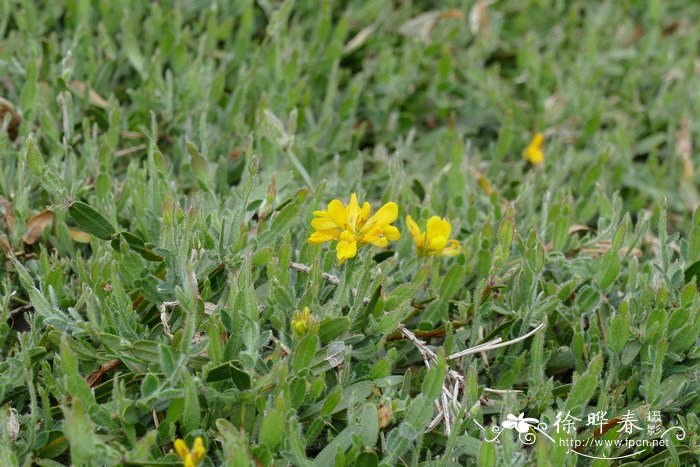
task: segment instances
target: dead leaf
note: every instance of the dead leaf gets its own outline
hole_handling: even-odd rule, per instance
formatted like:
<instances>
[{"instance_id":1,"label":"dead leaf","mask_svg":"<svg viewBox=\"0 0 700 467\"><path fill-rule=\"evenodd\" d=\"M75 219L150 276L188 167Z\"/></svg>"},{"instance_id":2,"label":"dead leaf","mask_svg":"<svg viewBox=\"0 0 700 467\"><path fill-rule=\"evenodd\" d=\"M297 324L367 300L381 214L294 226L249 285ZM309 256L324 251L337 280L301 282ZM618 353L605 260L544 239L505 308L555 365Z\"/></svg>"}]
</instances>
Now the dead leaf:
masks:
<instances>
[{"instance_id":1,"label":"dead leaf","mask_svg":"<svg viewBox=\"0 0 700 467\"><path fill-rule=\"evenodd\" d=\"M645 31L641 25L635 25L632 32L625 45L626 47L630 47L631 46L645 34Z\"/></svg>"},{"instance_id":2,"label":"dead leaf","mask_svg":"<svg viewBox=\"0 0 700 467\"><path fill-rule=\"evenodd\" d=\"M348 54L356 50L362 46L372 34L376 30L376 25L374 24L364 28L352 39L344 46L343 50L343 54Z\"/></svg>"},{"instance_id":3,"label":"dead leaf","mask_svg":"<svg viewBox=\"0 0 700 467\"><path fill-rule=\"evenodd\" d=\"M73 228L69 228L69 235L72 240L76 242L86 244L91 242L92 236L86 232Z\"/></svg>"},{"instance_id":4,"label":"dead leaf","mask_svg":"<svg viewBox=\"0 0 700 467\"><path fill-rule=\"evenodd\" d=\"M8 114L10 115L7 130L9 137L13 141L17 138L18 134L19 127L21 123L21 118L19 114L16 110L14 105L9 101L1 97L0 98L0 126L3 125L5 119Z\"/></svg>"},{"instance_id":5,"label":"dead leaf","mask_svg":"<svg viewBox=\"0 0 700 467\"><path fill-rule=\"evenodd\" d=\"M20 424L17 415L17 411L14 407L10 407L6 412L4 432L8 434L9 441L12 443L19 437L20 431Z\"/></svg>"},{"instance_id":6,"label":"dead leaf","mask_svg":"<svg viewBox=\"0 0 700 467\"><path fill-rule=\"evenodd\" d=\"M14 228L15 219L13 206L8 200L1 196L0 197L0 214L4 215L5 219L5 224L10 235L13 232Z\"/></svg>"},{"instance_id":7,"label":"dead leaf","mask_svg":"<svg viewBox=\"0 0 700 467\"><path fill-rule=\"evenodd\" d=\"M142 143L144 144L140 144L123 149L119 150L115 152L115 157L122 157L144 150L148 148L148 144Z\"/></svg>"},{"instance_id":8,"label":"dead leaf","mask_svg":"<svg viewBox=\"0 0 700 467\"><path fill-rule=\"evenodd\" d=\"M390 406L386 406L382 405L377 411L378 415L378 422L379 428L383 428L387 426L392 422L393 412Z\"/></svg>"},{"instance_id":9,"label":"dead leaf","mask_svg":"<svg viewBox=\"0 0 700 467\"><path fill-rule=\"evenodd\" d=\"M108 107L108 102L93 89L89 88L88 97L90 104L100 108L105 109ZM73 91L82 96L84 95L87 87L85 83L81 81L74 80L70 82L70 86Z\"/></svg>"},{"instance_id":10,"label":"dead leaf","mask_svg":"<svg viewBox=\"0 0 700 467\"><path fill-rule=\"evenodd\" d=\"M121 133L120 131L120 136L125 139L128 139L137 140L145 138L145 135L141 133L137 132L129 131L122 131Z\"/></svg>"},{"instance_id":11,"label":"dead leaf","mask_svg":"<svg viewBox=\"0 0 700 467\"><path fill-rule=\"evenodd\" d=\"M572 224L569 228L568 231L568 235L571 235L578 232L585 231L593 231L593 229L585 225L576 224Z\"/></svg>"},{"instance_id":12,"label":"dead leaf","mask_svg":"<svg viewBox=\"0 0 700 467\"><path fill-rule=\"evenodd\" d=\"M433 28L440 19L459 19L463 17L462 11L457 9L450 9L452 10L436 11L432 11L421 14L411 19L399 27L399 32L406 36L418 38L425 42L428 42L430 38L430 34Z\"/></svg>"},{"instance_id":13,"label":"dead leaf","mask_svg":"<svg viewBox=\"0 0 700 467\"><path fill-rule=\"evenodd\" d=\"M87 382L90 387L96 387L101 381L105 374L113 370L122 362L118 359L114 359L107 362L102 365L100 369L93 372L87 377Z\"/></svg>"},{"instance_id":14,"label":"dead leaf","mask_svg":"<svg viewBox=\"0 0 700 467\"><path fill-rule=\"evenodd\" d=\"M3 252L5 255L9 255L11 248L10 244L8 240L7 235L3 234L1 235L0 236L0 248Z\"/></svg>"},{"instance_id":15,"label":"dead leaf","mask_svg":"<svg viewBox=\"0 0 700 467\"><path fill-rule=\"evenodd\" d=\"M488 37L489 33L489 22L487 5L485 0L477 0L472 7L469 16L470 29L473 34L482 33Z\"/></svg>"},{"instance_id":16,"label":"dead leaf","mask_svg":"<svg viewBox=\"0 0 700 467\"><path fill-rule=\"evenodd\" d=\"M22 239L26 244L31 245L35 243L39 239L46 228L52 224L54 217L54 213L47 209L34 216L28 220L27 225L28 230L22 237Z\"/></svg>"},{"instance_id":17,"label":"dead leaf","mask_svg":"<svg viewBox=\"0 0 700 467\"><path fill-rule=\"evenodd\" d=\"M213 315L217 308L217 305L213 303L209 302L205 302L204 305L204 310L205 314L209 315Z\"/></svg>"},{"instance_id":18,"label":"dead leaf","mask_svg":"<svg viewBox=\"0 0 700 467\"><path fill-rule=\"evenodd\" d=\"M637 258L641 258L643 254L641 250L637 248L632 248L631 251L628 247L623 247L619 250L619 254L623 256L627 256L628 253Z\"/></svg>"},{"instance_id":19,"label":"dead leaf","mask_svg":"<svg viewBox=\"0 0 700 467\"><path fill-rule=\"evenodd\" d=\"M494 191L493 187L490 180L478 170L474 168L470 168L471 173L476 179L479 186L485 194L490 196Z\"/></svg>"}]
</instances>

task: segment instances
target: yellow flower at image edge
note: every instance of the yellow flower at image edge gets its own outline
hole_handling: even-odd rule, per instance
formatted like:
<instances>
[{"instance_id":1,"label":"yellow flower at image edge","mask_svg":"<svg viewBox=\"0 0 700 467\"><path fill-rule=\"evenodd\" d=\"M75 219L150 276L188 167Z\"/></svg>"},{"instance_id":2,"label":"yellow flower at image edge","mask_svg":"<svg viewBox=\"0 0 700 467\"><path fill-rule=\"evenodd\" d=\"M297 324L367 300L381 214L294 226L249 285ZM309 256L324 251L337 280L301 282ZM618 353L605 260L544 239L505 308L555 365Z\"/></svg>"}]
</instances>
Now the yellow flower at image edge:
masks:
<instances>
[{"instance_id":1,"label":"yellow flower at image edge","mask_svg":"<svg viewBox=\"0 0 700 467\"><path fill-rule=\"evenodd\" d=\"M386 247L389 241L394 241L400 239L400 233L396 227L391 225L398 216L398 207L396 203L390 202L381 207L375 214L371 216L371 207L367 201L360 207L354 192L347 206L337 199L332 200L327 206L326 210L313 212L315 218L311 220L311 225L315 232L308 238L308 242L315 244L336 241L336 255L341 265L346 260L356 256L358 247L368 243L380 247Z\"/></svg>"},{"instance_id":2,"label":"yellow flower at image edge","mask_svg":"<svg viewBox=\"0 0 700 467\"><path fill-rule=\"evenodd\" d=\"M433 216L427 221L425 233L421 231L418 225L411 216L406 216L406 222L410 232L414 240L419 255L424 256L454 256L460 253L461 249L460 243L456 240L450 238L452 226L449 221L438 216Z\"/></svg>"},{"instance_id":3,"label":"yellow flower at image edge","mask_svg":"<svg viewBox=\"0 0 700 467\"><path fill-rule=\"evenodd\" d=\"M188 447L185 441L181 439L177 439L174 444L175 451L182 460L184 467L195 467L203 460L206 455L206 448L205 448L201 437L197 437L194 442L191 451Z\"/></svg>"},{"instance_id":4,"label":"yellow flower at image edge","mask_svg":"<svg viewBox=\"0 0 700 467\"><path fill-rule=\"evenodd\" d=\"M544 141L544 135L541 133L536 133L528 146L523 150L523 156L526 160L532 164L540 164L544 162L544 154L542 148Z\"/></svg>"},{"instance_id":5,"label":"yellow flower at image edge","mask_svg":"<svg viewBox=\"0 0 700 467\"><path fill-rule=\"evenodd\" d=\"M306 334L313 323L314 319L312 316L308 307L304 307L303 311L296 311L293 318L291 322L291 326L293 331L297 336L301 337Z\"/></svg>"}]
</instances>

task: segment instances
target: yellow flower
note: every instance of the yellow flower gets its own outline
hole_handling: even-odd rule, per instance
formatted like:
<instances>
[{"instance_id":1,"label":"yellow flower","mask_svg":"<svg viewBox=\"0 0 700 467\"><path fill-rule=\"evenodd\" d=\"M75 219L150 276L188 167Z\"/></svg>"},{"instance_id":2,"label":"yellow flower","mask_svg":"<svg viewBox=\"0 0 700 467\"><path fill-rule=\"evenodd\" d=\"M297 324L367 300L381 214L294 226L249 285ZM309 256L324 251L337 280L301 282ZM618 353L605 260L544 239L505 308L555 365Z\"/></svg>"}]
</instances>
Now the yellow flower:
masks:
<instances>
[{"instance_id":1,"label":"yellow flower","mask_svg":"<svg viewBox=\"0 0 700 467\"><path fill-rule=\"evenodd\" d=\"M523 156L526 160L532 164L540 164L544 162L544 154L542 150L542 146L544 141L544 135L541 133L536 133L531 141L528 146L524 149Z\"/></svg>"},{"instance_id":2,"label":"yellow flower","mask_svg":"<svg viewBox=\"0 0 700 467\"><path fill-rule=\"evenodd\" d=\"M426 227L426 231L422 232L417 224L410 215L406 217L407 225L416 245L417 251L420 256L454 256L460 253L461 249L461 245L457 240L449 239L452 227L448 220L437 216L432 216L427 222Z\"/></svg>"},{"instance_id":3,"label":"yellow flower","mask_svg":"<svg viewBox=\"0 0 700 467\"><path fill-rule=\"evenodd\" d=\"M395 221L398 215L398 205L393 202L386 203L372 216L370 205L366 202L360 207L354 192L347 206L337 199L332 200L324 211L314 211L311 225L315 231L308 239L309 243L317 244L336 240L336 254L341 265L345 260L356 256L358 247L364 244L370 244L380 247L386 247L389 241L394 241L400 239L400 234L397 228L390 224Z\"/></svg>"},{"instance_id":4,"label":"yellow flower","mask_svg":"<svg viewBox=\"0 0 700 467\"><path fill-rule=\"evenodd\" d=\"M184 467L195 467L203 460L206 455L206 448L205 448L201 437L197 437L194 442L191 451L188 447L185 441L181 439L177 439L174 443L175 451L182 460Z\"/></svg>"},{"instance_id":5,"label":"yellow flower","mask_svg":"<svg viewBox=\"0 0 700 467\"><path fill-rule=\"evenodd\" d=\"M312 316L308 307L304 307L303 311L296 311L293 318L291 322L291 326L293 331L297 336L301 337L306 334L313 323L314 319Z\"/></svg>"}]
</instances>

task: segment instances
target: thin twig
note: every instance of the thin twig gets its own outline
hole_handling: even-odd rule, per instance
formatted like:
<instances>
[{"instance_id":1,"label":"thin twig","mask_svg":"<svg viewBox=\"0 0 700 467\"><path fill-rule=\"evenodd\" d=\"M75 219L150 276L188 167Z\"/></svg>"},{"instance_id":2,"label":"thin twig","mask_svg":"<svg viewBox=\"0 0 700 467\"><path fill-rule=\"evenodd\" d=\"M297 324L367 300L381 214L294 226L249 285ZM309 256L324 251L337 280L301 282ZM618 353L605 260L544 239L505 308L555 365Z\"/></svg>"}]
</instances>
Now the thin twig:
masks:
<instances>
[{"instance_id":1,"label":"thin twig","mask_svg":"<svg viewBox=\"0 0 700 467\"><path fill-rule=\"evenodd\" d=\"M448 360L456 359L463 356L488 350L492 350L498 348L505 347L524 340L545 328L545 323L540 323L535 329L524 335L509 341L501 342L495 342L479 345L456 353L449 356Z\"/></svg>"},{"instance_id":2,"label":"thin twig","mask_svg":"<svg viewBox=\"0 0 700 467\"><path fill-rule=\"evenodd\" d=\"M311 267L308 266L301 263L290 262L289 267L294 270L301 272L307 273L307 274L311 272ZM322 272L322 278L327 281L337 286L340 284L340 279L336 276L330 273Z\"/></svg>"}]
</instances>

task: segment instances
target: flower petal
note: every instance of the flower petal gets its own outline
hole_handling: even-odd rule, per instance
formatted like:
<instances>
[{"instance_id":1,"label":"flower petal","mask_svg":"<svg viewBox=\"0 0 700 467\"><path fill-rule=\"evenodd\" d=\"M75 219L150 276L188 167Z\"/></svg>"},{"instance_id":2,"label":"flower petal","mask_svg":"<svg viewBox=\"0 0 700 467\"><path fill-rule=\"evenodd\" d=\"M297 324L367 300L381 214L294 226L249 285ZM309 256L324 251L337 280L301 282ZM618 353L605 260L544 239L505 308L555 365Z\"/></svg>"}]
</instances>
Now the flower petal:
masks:
<instances>
[{"instance_id":1,"label":"flower petal","mask_svg":"<svg viewBox=\"0 0 700 467\"><path fill-rule=\"evenodd\" d=\"M534 135L534 136L530 144L531 147L537 148L541 148L544 142L544 135L539 132Z\"/></svg>"},{"instance_id":2,"label":"flower petal","mask_svg":"<svg viewBox=\"0 0 700 467\"><path fill-rule=\"evenodd\" d=\"M388 225L383 228L384 234L385 237L390 241L395 241L399 239L400 239L400 232L397 227L396 227L392 225Z\"/></svg>"},{"instance_id":3,"label":"flower petal","mask_svg":"<svg viewBox=\"0 0 700 467\"><path fill-rule=\"evenodd\" d=\"M421 237L421 233L420 229L418 225L410 215L406 215L406 223L410 233L416 243L418 243L419 238Z\"/></svg>"},{"instance_id":4,"label":"flower petal","mask_svg":"<svg viewBox=\"0 0 700 467\"><path fill-rule=\"evenodd\" d=\"M327 208L328 216L337 227L342 229L346 228L346 224L348 223L348 213L345 207L341 201L336 198L329 203Z\"/></svg>"},{"instance_id":5,"label":"flower petal","mask_svg":"<svg viewBox=\"0 0 700 467\"><path fill-rule=\"evenodd\" d=\"M516 427L515 425L516 430L520 433L526 433L528 432L530 427L529 426L528 424L521 421L521 422L516 423Z\"/></svg>"},{"instance_id":6,"label":"flower petal","mask_svg":"<svg viewBox=\"0 0 700 467\"><path fill-rule=\"evenodd\" d=\"M505 420L507 421L503 421L501 424L504 428L511 429L512 429L517 425L517 421L511 420Z\"/></svg>"},{"instance_id":7,"label":"flower petal","mask_svg":"<svg viewBox=\"0 0 700 467\"><path fill-rule=\"evenodd\" d=\"M178 455L183 461L186 459L189 454L189 450L184 440L180 439L177 439L174 443L174 447L175 451Z\"/></svg>"},{"instance_id":8,"label":"flower petal","mask_svg":"<svg viewBox=\"0 0 700 467\"><path fill-rule=\"evenodd\" d=\"M438 254L442 253L443 250L447 244L449 238L442 236L429 236L428 244L428 248Z\"/></svg>"},{"instance_id":9,"label":"flower petal","mask_svg":"<svg viewBox=\"0 0 700 467\"><path fill-rule=\"evenodd\" d=\"M426 225L426 232L429 239L441 236L447 239L450 237L451 231L451 224L446 219L442 219L437 216L432 216L428 221Z\"/></svg>"},{"instance_id":10,"label":"flower petal","mask_svg":"<svg viewBox=\"0 0 700 467\"><path fill-rule=\"evenodd\" d=\"M199 463L206 455L206 449L204 446L203 440L201 437L197 437L193 444L192 453L192 457L195 464Z\"/></svg>"},{"instance_id":11,"label":"flower petal","mask_svg":"<svg viewBox=\"0 0 700 467\"><path fill-rule=\"evenodd\" d=\"M358 223L357 228L361 228L366 222L370 217L371 211L371 207L369 203L368 202L364 202L364 203L361 210L360 217L357 222Z\"/></svg>"},{"instance_id":12,"label":"flower petal","mask_svg":"<svg viewBox=\"0 0 700 467\"><path fill-rule=\"evenodd\" d=\"M375 220L377 226L382 226L393 223L397 219L398 215L398 205L393 202L389 202L380 208L371 219Z\"/></svg>"},{"instance_id":13,"label":"flower petal","mask_svg":"<svg viewBox=\"0 0 700 467\"><path fill-rule=\"evenodd\" d=\"M341 241L337 243L336 250L337 258L341 264L347 259L355 257L357 252L357 244L354 240L349 242L347 241Z\"/></svg>"},{"instance_id":14,"label":"flower petal","mask_svg":"<svg viewBox=\"0 0 700 467\"><path fill-rule=\"evenodd\" d=\"M441 254L444 256L455 256L460 253L462 248L460 243L456 240L452 239L454 240L449 240L448 244L443 249Z\"/></svg>"},{"instance_id":15,"label":"flower petal","mask_svg":"<svg viewBox=\"0 0 700 467\"><path fill-rule=\"evenodd\" d=\"M312 219L311 224L312 228L319 231L326 230L336 229L337 227L336 223L328 217L319 217Z\"/></svg>"},{"instance_id":16,"label":"flower petal","mask_svg":"<svg viewBox=\"0 0 700 467\"><path fill-rule=\"evenodd\" d=\"M310 243L315 244L322 243L334 240L337 240L339 235L337 230L320 230L314 233L306 240Z\"/></svg>"},{"instance_id":17,"label":"flower petal","mask_svg":"<svg viewBox=\"0 0 700 467\"><path fill-rule=\"evenodd\" d=\"M361 223L361 210L358 203L356 193L353 193L349 202L346 208L347 216L347 220L348 226L354 230L358 230Z\"/></svg>"},{"instance_id":18,"label":"flower petal","mask_svg":"<svg viewBox=\"0 0 700 467\"><path fill-rule=\"evenodd\" d=\"M378 247L383 248L388 245L388 240L385 236L381 234L367 234L362 237L361 243L368 243Z\"/></svg>"}]
</instances>

